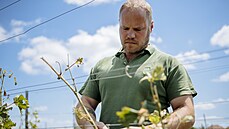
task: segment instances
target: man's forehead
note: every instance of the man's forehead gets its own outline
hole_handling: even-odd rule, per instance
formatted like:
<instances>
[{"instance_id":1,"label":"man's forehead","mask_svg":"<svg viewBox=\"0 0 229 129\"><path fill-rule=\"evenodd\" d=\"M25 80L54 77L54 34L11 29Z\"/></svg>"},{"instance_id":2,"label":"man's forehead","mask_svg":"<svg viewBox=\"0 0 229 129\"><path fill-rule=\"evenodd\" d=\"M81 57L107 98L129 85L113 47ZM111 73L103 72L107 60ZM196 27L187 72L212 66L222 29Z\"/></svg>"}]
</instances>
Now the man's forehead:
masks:
<instances>
[{"instance_id":1,"label":"man's forehead","mask_svg":"<svg viewBox=\"0 0 229 129\"><path fill-rule=\"evenodd\" d=\"M120 27L127 28L131 27L132 28L143 28L144 26L144 24L132 24L124 23L120 22Z\"/></svg>"},{"instance_id":2,"label":"man's forehead","mask_svg":"<svg viewBox=\"0 0 229 129\"><path fill-rule=\"evenodd\" d=\"M129 23L139 26L143 26L139 24L144 24L147 20L146 14L145 12L141 12L136 10L135 11L123 10L123 11L120 17L120 23L125 24L123 25L127 24L131 24Z\"/></svg>"},{"instance_id":3,"label":"man's forehead","mask_svg":"<svg viewBox=\"0 0 229 129\"><path fill-rule=\"evenodd\" d=\"M128 13L142 12L143 14L143 12L146 13L146 12L143 8L137 7L127 7L123 9L121 13L121 14L129 12Z\"/></svg>"}]
</instances>

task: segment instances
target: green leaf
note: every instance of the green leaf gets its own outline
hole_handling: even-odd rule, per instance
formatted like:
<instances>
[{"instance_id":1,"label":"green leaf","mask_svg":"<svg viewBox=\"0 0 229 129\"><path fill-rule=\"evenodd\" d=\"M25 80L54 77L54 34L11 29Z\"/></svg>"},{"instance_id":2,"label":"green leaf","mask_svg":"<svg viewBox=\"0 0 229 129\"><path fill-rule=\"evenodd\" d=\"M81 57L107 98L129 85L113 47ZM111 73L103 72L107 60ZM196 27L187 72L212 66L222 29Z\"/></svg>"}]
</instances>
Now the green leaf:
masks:
<instances>
[{"instance_id":1,"label":"green leaf","mask_svg":"<svg viewBox=\"0 0 229 129\"><path fill-rule=\"evenodd\" d=\"M37 129L38 128L36 124L32 122L29 122L30 125L32 129Z\"/></svg>"},{"instance_id":2,"label":"green leaf","mask_svg":"<svg viewBox=\"0 0 229 129\"><path fill-rule=\"evenodd\" d=\"M162 80L166 80L166 77L164 73L164 68L162 66L158 66L152 71L151 75L149 72L143 73L146 75L138 82L140 83L145 80L148 80L148 82L153 83L156 81Z\"/></svg>"},{"instance_id":3,"label":"green leaf","mask_svg":"<svg viewBox=\"0 0 229 129\"><path fill-rule=\"evenodd\" d=\"M11 121L13 120L9 119L5 121L4 124L4 128L6 129L10 129L15 126L16 126L16 123L15 123Z\"/></svg>"},{"instance_id":4,"label":"green leaf","mask_svg":"<svg viewBox=\"0 0 229 129\"><path fill-rule=\"evenodd\" d=\"M12 73L7 76L10 78L13 76L13 73Z\"/></svg>"},{"instance_id":5,"label":"green leaf","mask_svg":"<svg viewBox=\"0 0 229 129\"><path fill-rule=\"evenodd\" d=\"M160 115L159 117L159 112L156 110L154 110L154 112L150 114L149 119L150 122L154 124L158 124L161 120Z\"/></svg>"},{"instance_id":6,"label":"green leaf","mask_svg":"<svg viewBox=\"0 0 229 129\"><path fill-rule=\"evenodd\" d=\"M17 81L15 76L14 78L14 82L16 86L17 85Z\"/></svg>"},{"instance_id":7,"label":"green leaf","mask_svg":"<svg viewBox=\"0 0 229 129\"><path fill-rule=\"evenodd\" d=\"M29 104L27 99L22 95L14 97L14 102L17 107L18 105L19 110L21 111L23 109L29 108Z\"/></svg>"},{"instance_id":8,"label":"green leaf","mask_svg":"<svg viewBox=\"0 0 229 129\"><path fill-rule=\"evenodd\" d=\"M166 80L166 77L164 73L164 68L161 66L157 66L152 73L152 78L154 78L154 80Z\"/></svg>"},{"instance_id":9,"label":"green leaf","mask_svg":"<svg viewBox=\"0 0 229 129\"><path fill-rule=\"evenodd\" d=\"M12 110L12 107L8 108L7 109L7 104L5 103L4 105L0 107L0 129L3 129L1 128L6 129L10 129L14 126L16 126L16 124L11 121L13 120L11 120L8 112L10 111L8 110Z\"/></svg>"},{"instance_id":10,"label":"green leaf","mask_svg":"<svg viewBox=\"0 0 229 129\"><path fill-rule=\"evenodd\" d=\"M82 64L83 62L83 57L82 59L81 57L77 59L75 63L78 64Z\"/></svg>"},{"instance_id":11,"label":"green leaf","mask_svg":"<svg viewBox=\"0 0 229 129\"><path fill-rule=\"evenodd\" d=\"M6 70L3 70L3 74L5 77L6 71Z\"/></svg>"},{"instance_id":12,"label":"green leaf","mask_svg":"<svg viewBox=\"0 0 229 129\"><path fill-rule=\"evenodd\" d=\"M121 111L116 112L116 114L119 118L119 121L123 126L128 127L129 127L129 124L135 122L136 122L138 115L138 111L134 109L127 107L123 107Z\"/></svg>"}]
</instances>

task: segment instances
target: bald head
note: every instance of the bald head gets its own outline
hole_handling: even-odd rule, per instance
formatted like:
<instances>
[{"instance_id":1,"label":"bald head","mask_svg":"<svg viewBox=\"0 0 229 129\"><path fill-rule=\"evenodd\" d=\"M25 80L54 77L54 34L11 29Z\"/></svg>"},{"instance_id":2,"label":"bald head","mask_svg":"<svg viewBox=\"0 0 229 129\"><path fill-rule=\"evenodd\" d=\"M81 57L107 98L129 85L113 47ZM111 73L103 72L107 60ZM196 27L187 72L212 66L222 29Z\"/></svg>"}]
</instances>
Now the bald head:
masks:
<instances>
[{"instance_id":1,"label":"bald head","mask_svg":"<svg viewBox=\"0 0 229 129\"><path fill-rule=\"evenodd\" d=\"M144 0L128 0L121 6L119 14L120 15L125 8L132 9L140 8L145 10L147 18L148 18L150 24L152 20L152 9L149 3L148 3Z\"/></svg>"}]
</instances>

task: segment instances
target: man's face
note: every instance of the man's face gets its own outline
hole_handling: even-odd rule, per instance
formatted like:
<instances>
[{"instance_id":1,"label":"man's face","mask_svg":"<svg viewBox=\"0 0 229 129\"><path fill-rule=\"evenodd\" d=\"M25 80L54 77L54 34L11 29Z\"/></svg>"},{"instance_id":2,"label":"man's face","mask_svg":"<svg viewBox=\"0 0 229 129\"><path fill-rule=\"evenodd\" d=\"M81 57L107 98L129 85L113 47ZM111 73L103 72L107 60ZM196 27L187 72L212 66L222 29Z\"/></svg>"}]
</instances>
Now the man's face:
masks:
<instances>
[{"instance_id":1,"label":"man's face","mask_svg":"<svg viewBox=\"0 0 229 129\"><path fill-rule=\"evenodd\" d=\"M149 40L149 36L152 29L151 26L151 24L147 18L146 11L140 8L131 9L129 8L124 8L120 14L120 26L119 30L121 42L126 54L135 54L139 52L147 46Z\"/></svg>"}]
</instances>

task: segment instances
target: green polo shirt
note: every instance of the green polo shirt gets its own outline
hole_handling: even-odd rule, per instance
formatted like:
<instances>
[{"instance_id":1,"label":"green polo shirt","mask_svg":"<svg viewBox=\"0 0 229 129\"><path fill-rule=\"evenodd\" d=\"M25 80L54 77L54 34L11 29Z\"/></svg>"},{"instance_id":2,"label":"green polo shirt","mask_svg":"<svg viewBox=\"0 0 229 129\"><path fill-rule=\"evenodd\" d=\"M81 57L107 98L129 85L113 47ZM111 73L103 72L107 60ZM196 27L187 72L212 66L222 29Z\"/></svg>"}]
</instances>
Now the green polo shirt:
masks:
<instances>
[{"instance_id":1,"label":"green polo shirt","mask_svg":"<svg viewBox=\"0 0 229 129\"><path fill-rule=\"evenodd\" d=\"M91 71L89 78L81 89L80 93L86 96L88 96L96 100L101 103L101 113L100 120L106 124L118 123L118 117L116 116L116 112L121 110L122 107L127 106L136 109L141 109L141 102L147 99L147 107L150 112L158 108L152 102L152 95L150 89L150 83L146 80L139 84L139 80L143 78L145 74L143 73L152 71L157 66L163 66L165 70L164 72L168 80L155 82L158 89L159 98L163 109L167 109L170 105L170 101L175 98L187 94L191 94L194 96L197 94L187 73L184 67L174 58L169 55L162 52L156 49L149 45L139 56L129 62L128 63L123 52L119 52L114 56L105 58L99 61ZM125 69L128 64L129 66L128 72L133 78L129 78L126 74Z\"/></svg>"}]
</instances>

